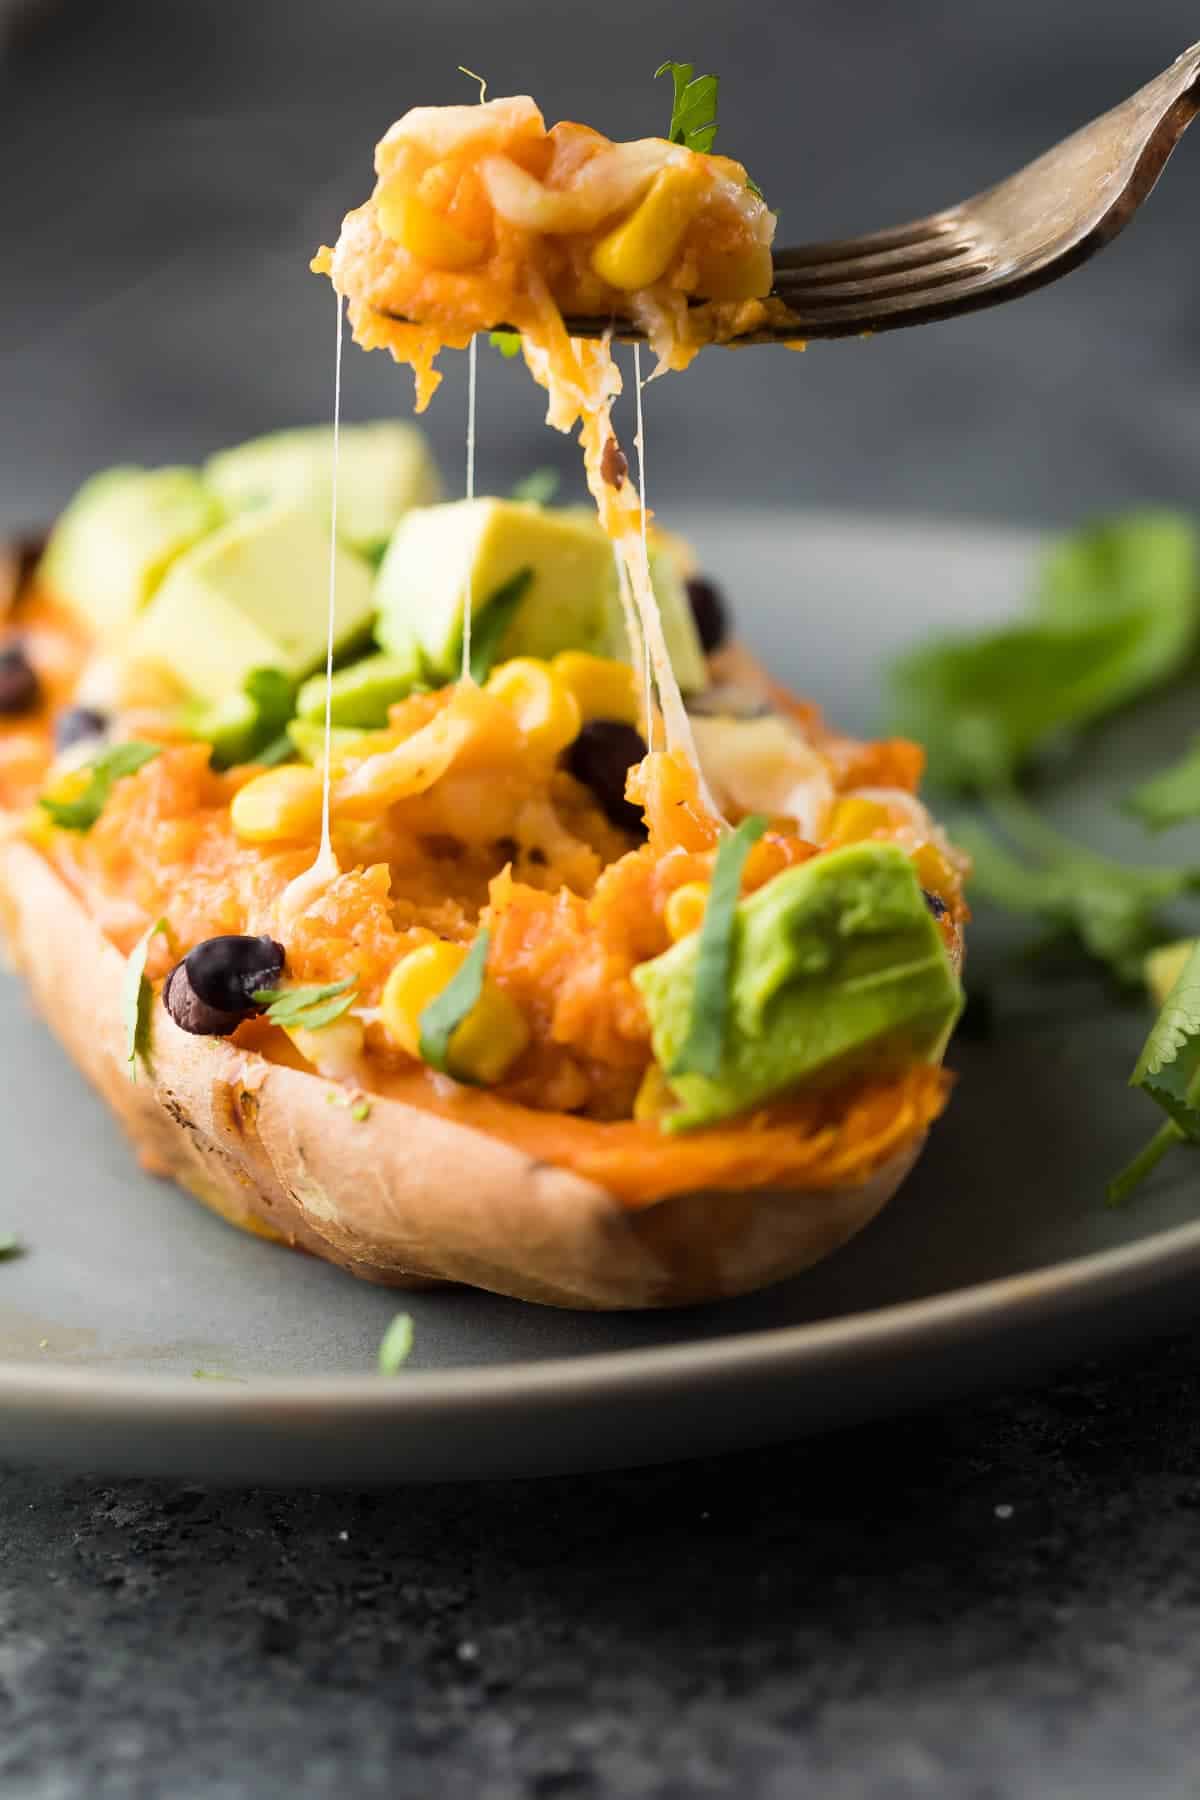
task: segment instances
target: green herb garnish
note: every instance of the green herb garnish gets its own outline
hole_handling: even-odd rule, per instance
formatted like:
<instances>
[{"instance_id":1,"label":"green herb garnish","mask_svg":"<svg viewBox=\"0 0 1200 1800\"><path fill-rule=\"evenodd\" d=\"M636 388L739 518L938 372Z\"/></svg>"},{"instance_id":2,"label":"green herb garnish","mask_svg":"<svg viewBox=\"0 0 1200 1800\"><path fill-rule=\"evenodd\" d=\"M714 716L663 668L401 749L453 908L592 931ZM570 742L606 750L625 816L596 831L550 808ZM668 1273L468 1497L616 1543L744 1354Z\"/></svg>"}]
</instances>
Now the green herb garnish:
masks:
<instances>
[{"instance_id":1,"label":"green herb garnish","mask_svg":"<svg viewBox=\"0 0 1200 1800\"><path fill-rule=\"evenodd\" d=\"M486 681L498 656L503 641L533 579L532 567L523 567L490 595L477 610L472 622L470 673L476 684L481 685Z\"/></svg>"},{"instance_id":2,"label":"green herb garnish","mask_svg":"<svg viewBox=\"0 0 1200 1800\"><path fill-rule=\"evenodd\" d=\"M422 1059L430 1066L446 1074L455 1074L449 1065L450 1044L456 1031L478 1002L483 988L490 938L489 930L484 929L477 936L466 959L442 992L424 1008L419 1020L419 1046Z\"/></svg>"},{"instance_id":3,"label":"green herb garnish","mask_svg":"<svg viewBox=\"0 0 1200 1800\"><path fill-rule=\"evenodd\" d=\"M1189 521L1167 513L1143 513L1073 535L1052 553L1044 567L1030 621L1003 629L939 640L900 659L892 673L898 728L919 737L929 754L931 775L948 786L985 792L1008 785L1035 754L1058 735L1088 726L1179 673L1192 653L1200 630L1200 582L1197 571L1197 533Z\"/></svg>"},{"instance_id":4,"label":"green herb garnish","mask_svg":"<svg viewBox=\"0 0 1200 1800\"><path fill-rule=\"evenodd\" d=\"M535 469L516 483L511 490L511 499L546 506L553 500L560 486L560 477L558 471L552 467L544 466Z\"/></svg>"},{"instance_id":5,"label":"green herb garnish","mask_svg":"<svg viewBox=\"0 0 1200 1800\"><path fill-rule=\"evenodd\" d=\"M1187 961L1152 1027L1129 1084L1147 1094L1167 1115L1167 1119L1147 1145L1109 1185L1108 1196L1111 1204L1121 1203L1178 1142L1200 1143L1200 946L1196 948Z\"/></svg>"},{"instance_id":6,"label":"green herb garnish","mask_svg":"<svg viewBox=\"0 0 1200 1800\"><path fill-rule=\"evenodd\" d=\"M1124 808L1139 818L1152 831L1163 831L1200 817L1200 739L1196 739L1179 760L1148 779L1127 796Z\"/></svg>"},{"instance_id":7,"label":"green herb garnish","mask_svg":"<svg viewBox=\"0 0 1200 1800\"><path fill-rule=\"evenodd\" d=\"M752 845L760 839L768 826L765 817L752 814L720 843L698 943L696 969L687 1034L668 1071L669 1075L700 1074L715 1079L721 1073L729 1010L736 913L745 863Z\"/></svg>"},{"instance_id":8,"label":"green herb garnish","mask_svg":"<svg viewBox=\"0 0 1200 1800\"><path fill-rule=\"evenodd\" d=\"M125 1023L127 1068L130 1080L136 1081L139 1058L149 1066L151 1009L153 994L145 970L150 944L157 934L169 935L169 928L165 919L159 918L143 933L127 960L123 981L123 1015Z\"/></svg>"},{"instance_id":9,"label":"green herb garnish","mask_svg":"<svg viewBox=\"0 0 1200 1800\"><path fill-rule=\"evenodd\" d=\"M192 1379L203 1381L233 1383L243 1385L247 1384L245 1378L219 1371L197 1368L192 1371Z\"/></svg>"},{"instance_id":10,"label":"green herb garnish","mask_svg":"<svg viewBox=\"0 0 1200 1800\"><path fill-rule=\"evenodd\" d=\"M521 347L521 341L520 334L514 331L494 330L489 333L489 343L498 350L505 359L511 359L519 354Z\"/></svg>"},{"instance_id":11,"label":"green herb garnish","mask_svg":"<svg viewBox=\"0 0 1200 1800\"><path fill-rule=\"evenodd\" d=\"M15 1235L0 1235L0 1261L15 1259L23 1254L23 1246Z\"/></svg>"},{"instance_id":12,"label":"green herb garnish","mask_svg":"<svg viewBox=\"0 0 1200 1800\"><path fill-rule=\"evenodd\" d=\"M161 753L161 746L132 740L107 748L87 766L88 784L78 796L69 800L60 800L48 795L42 796L39 803L59 828L87 832L100 817L117 782L134 774Z\"/></svg>"},{"instance_id":13,"label":"green herb garnish","mask_svg":"<svg viewBox=\"0 0 1200 1800\"><path fill-rule=\"evenodd\" d=\"M669 72L673 82L673 103L668 137L670 142L701 153L710 152L716 134L719 78L712 75L696 77L693 64L666 60L655 72L655 80Z\"/></svg>"},{"instance_id":14,"label":"green herb garnish","mask_svg":"<svg viewBox=\"0 0 1200 1800\"><path fill-rule=\"evenodd\" d=\"M351 1118L358 1123L365 1122L371 1117L371 1102L364 1098L353 1103L350 1109Z\"/></svg>"},{"instance_id":15,"label":"green herb garnish","mask_svg":"<svg viewBox=\"0 0 1200 1800\"><path fill-rule=\"evenodd\" d=\"M408 1360L414 1346L414 1323L410 1314L402 1313L395 1316L388 1327L380 1343L378 1353L378 1369L382 1375L396 1374Z\"/></svg>"},{"instance_id":16,"label":"green herb garnish","mask_svg":"<svg viewBox=\"0 0 1200 1800\"><path fill-rule=\"evenodd\" d=\"M954 826L954 839L973 858L973 888L1007 910L1035 918L1058 934L1074 936L1086 952L1125 984L1140 983L1145 955L1169 936L1160 911L1186 894L1200 889L1200 869L1145 868L1127 865L1093 852L1054 831L1018 794L1003 791L991 797L994 814L1022 855L1013 855L983 825L967 820Z\"/></svg>"},{"instance_id":17,"label":"green herb garnish","mask_svg":"<svg viewBox=\"0 0 1200 1800\"><path fill-rule=\"evenodd\" d=\"M285 1029L318 1030L335 1022L348 1012L357 998L357 989L353 977L338 982L322 986L256 990L252 995L254 1002L266 1009L265 1017L271 1022Z\"/></svg>"}]
</instances>

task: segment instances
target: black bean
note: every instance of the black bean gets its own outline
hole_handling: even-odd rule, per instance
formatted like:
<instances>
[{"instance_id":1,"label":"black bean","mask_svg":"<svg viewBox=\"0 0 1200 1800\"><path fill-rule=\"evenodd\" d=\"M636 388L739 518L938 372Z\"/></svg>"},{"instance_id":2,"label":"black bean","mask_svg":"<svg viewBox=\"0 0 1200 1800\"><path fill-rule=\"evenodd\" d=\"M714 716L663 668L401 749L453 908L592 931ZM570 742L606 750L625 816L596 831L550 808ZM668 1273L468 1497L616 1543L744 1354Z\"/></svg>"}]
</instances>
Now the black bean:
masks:
<instances>
[{"instance_id":1,"label":"black bean","mask_svg":"<svg viewBox=\"0 0 1200 1800\"><path fill-rule=\"evenodd\" d=\"M14 716L30 712L38 706L41 698L41 686L36 672L29 661L23 645L14 641L0 649L0 715Z\"/></svg>"},{"instance_id":2,"label":"black bean","mask_svg":"<svg viewBox=\"0 0 1200 1800\"><path fill-rule=\"evenodd\" d=\"M227 1036L243 1019L259 1014L263 1008L252 998L255 991L275 987L285 967L284 947L268 937L230 935L212 938L196 946L171 973L164 989L163 1002L181 1029L199 1035Z\"/></svg>"},{"instance_id":3,"label":"black bean","mask_svg":"<svg viewBox=\"0 0 1200 1800\"><path fill-rule=\"evenodd\" d=\"M687 580L687 592L698 634L705 653L710 654L720 648L729 635L728 609L721 590L711 580L695 575Z\"/></svg>"},{"instance_id":4,"label":"black bean","mask_svg":"<svg viewBox=\"0 0 1200 1800\"><path fill-rule=\"evenodd\" d=\"M163 1003L176 1025L189 1034L202 1036L223 1037L232 1034L248 1014L244 1012L224 1012L209 1006L196 995L189 978L186 962L180 962L168 975L163 991Z\"/></svg>"},{"instance_id":5,"label":"black bean","mask_svg":"<svg viewBox=\"0 0 1200 1800\"><path fill-rule=\"evenodd\" d=\"M929 911L936 920L941 920L947 913L949 909L947 903L939 896L926 890L922 890L924 899Z\"/></svg>"},{"instance_id":6,"label":"black bean","mask_svg":"<svg viewBox=\"0 0 1200 1800\"><path fill-rule=\"evenodd\" d=\"M647 832L641 811L625 799L625 785L629 769L645 757L646 746L639 732L626 722L600 719L586 723L566 754L566 765L572 775L591 791L598 805L610 822L634 836L645 839Z\"/></svg>"},{"instance_id":7,"label":"black bean","mask_svg":"<svg viewBox=\"0 0 1200 1800\"><path fill-rule=\"evenodd\" d=\"M108 729L110 721L104 713L92 707L78 705L69 707L59 715L55 723L55 746L60 752L90 739L102 737Z\"/></svg>"}]
</instances>

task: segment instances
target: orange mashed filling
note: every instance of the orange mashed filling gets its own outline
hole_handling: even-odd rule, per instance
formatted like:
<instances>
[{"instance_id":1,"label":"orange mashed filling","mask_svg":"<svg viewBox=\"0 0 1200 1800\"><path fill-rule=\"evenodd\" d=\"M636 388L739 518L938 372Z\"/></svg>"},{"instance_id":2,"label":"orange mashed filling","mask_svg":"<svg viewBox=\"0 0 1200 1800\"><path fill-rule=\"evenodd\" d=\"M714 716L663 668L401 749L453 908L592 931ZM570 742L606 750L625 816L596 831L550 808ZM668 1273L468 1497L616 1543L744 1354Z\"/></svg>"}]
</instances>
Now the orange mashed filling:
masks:
<instances>
[{"instance_id":1,"label":"orange mashed filling","mask_svg":"<svg viewBox=\"0 0 1200 1800\"><path fill-rule=\"evenodd\" d=\"M697 1187L738 1188L773 1183L812 1188L858 1181L928 1126L944 1104L947 1077L928 1066L816 1095L789 1097L744 1118L685 1136L667 1136L654 1121L630 1117L651 1059L648 1022L631 971L669 946L665 907L675 888L710 877L719 827L699 801L694 772L679 756L654 753L630 773L629 794L644 808L650 839L637 848L601 814L587 789L507 727L485 691L448 688L395 706L384 752L345 753L334 767L334 843L343 873L288 925L288 977L301 984L355 979L371 1090L450 1115L597 1181L634 1206ZM277 931L276 908L287 885L313 863L313 839L256 847L239 842L231 824L230 801L259 770L212 771L206 744L174 744L115 789L101 817L86 835L49 829L36 813L29 831L109 939L127 953L150 921L164 916L172 935L154 940L149 973L160 980L174 959L213 934ZM488 975L522 1008L531 1042L502 1083L487 1092L456 1088L391 1043L375 1013L387 974L408 950L435 939L470 942L484 923L493 933ZM43 680L49 703L33 720L0 722L0 803L11 817L32 805L50 764L53 705L66 694L86 652L76 625L45 596L22 606L21 635ZM401 794L361 818L337 799L363 785L363 773L462 710L473 730L450 765L422 790ZM795 703L838 789L894 786L899 803L920 774L920 753L906 742L860 743L826 733L815 710ZM901 839L948 905L947 934L965 917L958 865L932 843L913 845L911 816L900 804L872 833ZM822 850L781 824L756 845L746 866L745 892ZM243 1025L236 1040L282 1062L296 1060L285 1034L260 1020Z\"/></svg>"}]
</instances>

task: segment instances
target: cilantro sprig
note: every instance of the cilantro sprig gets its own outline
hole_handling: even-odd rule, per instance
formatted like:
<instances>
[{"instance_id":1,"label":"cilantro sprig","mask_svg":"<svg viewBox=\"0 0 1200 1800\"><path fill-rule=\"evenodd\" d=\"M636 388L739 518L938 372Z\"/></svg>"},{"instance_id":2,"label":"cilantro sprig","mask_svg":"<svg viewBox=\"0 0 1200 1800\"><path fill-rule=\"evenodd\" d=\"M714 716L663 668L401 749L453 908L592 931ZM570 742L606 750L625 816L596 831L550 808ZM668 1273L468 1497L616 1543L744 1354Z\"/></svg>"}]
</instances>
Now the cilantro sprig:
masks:
<instances>
[{"instance_id":1,"label":"cilantro sprig","mask_svg":"<svg viewBox=\"0 0 1200 1800\"><path fill-rule=\"evenodd\" d=\"M485 928L477 935L468 955L446 987L422 1011L419 1022L419 1048L422 1059L430 1066L461 1081L463 1077L450 1068L450 1046L454 1034L478 1002L482 992L490 943L490 932Z\"/></svg>"},{"instance_id":2,"label":"cilantro sprig","mask_svg":"<svg viewBox=\"0 0 1200 1800\"><path fill-rule=\"evenodd\" d=\"M668 135L669 141L700 153L710 153L716 136L719 89L719 77L712 75L696 76L692 63L668 60L663 62L655 72L655 80L668 73L672 78L673 92L672 110ZM751 192L762 199L762 189L748 176L747 184Z\"/></svg>"},{"instance_id":3,"label":"cilantro sprig","mask_svg":"<svg viewBox=\"0 0 1200 1800\"><path fill-rule=\"evenodd\" d=\"M383 1336L378 1349L378 1369L382 1375L391 1375L398 1373L408 1360L414 1347L415 1331L412 1316L406 1313L400 1313L393 1318Z\"/></svg>"},{"instance_id":4,"label":"cilantro sprig","mask_svg":"<svg viewBox=\"0 0 1200 1800\"><path fill-rule=\"evenodd\" d=\"M331 984L283 989L264 989L255 991L252 996L255 1003L264 1008L267 1020L285 1029L319 1030L341 1019L357 1000L357 987L352 977Z\"/></svg>"},{"instance_id":5,"label":"cilantro sprig","mask_svg":"<svg viewBox=\"0 0 1200 1800\"><path fill-rule=\"evenodd\" d=\"M730 1003L736 913L744 868L749 852L768 827L766 818L753 814L722 840L716 858L697 950L696 972L687 1034L669 1069L669 1075L699 1074L718 1079L723 1062Z\"/></svg>"},{"instance_id":6,"label":"cilantro sprig","mask_svg":"<svg viewBox=\"0 0 1200 1800\"><path fill-rule=\"evenodd\" d=\"M86 766L88 780L81 792L70 800L43 794L39 803L58 828L80 832L89 831L100 817L117 782L136 773L161 753L162 746L134 740L109 747Z\"/></svg>"},{"instance_id":7,"label":"cilantro sprig","mask_svg":"<svg viewBox=\"0 0 1200 1800\"><path fill-rule=\"evenodd\" d=\"M1182 757L1142 783L1126 797L1125 808L1144 823L1151 831L1162 832L1200 818L1200 738L1194 740Z\"/></svg>"},{"instance_id":8,"label":"cilantro sprig","mask_svg":"<svg viewBox=\"0 0 1200 1800\"><path fill-rule=\"evenodd\" d=\"M1044 563L1028 620L1011 627L937 640L900 659L891 673L896 727L918 737L927 749L932 778L951 788L985 793L1010 784L1057 739L1084 729L1173 678L1186 666L1200 637L1200 555L1197 531L1190 521L1171 513L1145 511L1092 527L1065 540Z\"/></svg>"},{"instance_id":9,"label":"cilantro sprig","mask_svg":"<svg viewBox=\"0 0 1200 1800\"><path fill-rule=\"evenodd\" d=\"M1015 854L979 821L965 820L954 827L954 838L974 864L973 890L1010 912L1036 919L1057 935L1074 937L1087 954L1124 984L1140 983L1146 954L1170 935L1161 912L1186 894L1200 891L1200 867L1154 868L1129 865L1100 855L1056 832L1017 792L1002 790L990 796L991 812L1019 854Z\"/></svg>"},{"instance_id":10,"label":"cilantro sprig","mask_svg":"<svg viewBox=\"0 0 1200 1800\"><path fill-rule=\"evenodd\" d=\"M122 1006L125 1029L126 1060L129 1080L137 1082L139 1060L149 1067L151 1026L152 989L145 972L150 946L156 935L169 935L169 928L164 918L159 918L148 927L136 944L127 961L123 979Z\"/></svg>"},{"instance_id":11,"label":"cilantro sprig","mask_svg":"<svg viewBox=\"0 0 1200 1800\"><path fill-rule=\"evenodd\" d=\"M667 60L655 72L655 80L669 73L673 83L673 103L668 137L671 142L702 153L710 152L716 134L719 79L716 75L696 76L691 63Z\"/></svg>"},{"instance_id":12,"label":"cilantro sprig","mask_svg":"<svg viewBox=\"0 0 1200 1800\"><path fill-rule=\"evenodd\" d=\"M1200 1143L1200 944L1187 961L1151 1029L1129 1084L1145 1093L1168 1117L1136 1157L1111 1181L1108 1192L1110 1203L1119 1204L1146 1178L1169 1151L1181 1142Z\"/></svg>"},{"instance_id":13,"label":"cilantro sprig","mask_svg":"<svg viewBox=\"0 0 1200 1800\"><path fill-rule=\"evenodd\" d=\"M473 622L470 661L470 674L475 683L481 685L487 680L514 617L533 579L533 568L528 566L520 569L506 582L492 593L477 610Z\"/></svg>"},{"instance_id":14,"label":"cilantro sprig","mask_svg":"<svg viewBox=\"0 0 1200 1800\"><path fill-rule=\"evenodd\" d=\"M554 467L542 466L533 470L514 484L511 490L511 499L546 506L555 498L560 486L560 475Z\"/></svg>"}]
</instances>

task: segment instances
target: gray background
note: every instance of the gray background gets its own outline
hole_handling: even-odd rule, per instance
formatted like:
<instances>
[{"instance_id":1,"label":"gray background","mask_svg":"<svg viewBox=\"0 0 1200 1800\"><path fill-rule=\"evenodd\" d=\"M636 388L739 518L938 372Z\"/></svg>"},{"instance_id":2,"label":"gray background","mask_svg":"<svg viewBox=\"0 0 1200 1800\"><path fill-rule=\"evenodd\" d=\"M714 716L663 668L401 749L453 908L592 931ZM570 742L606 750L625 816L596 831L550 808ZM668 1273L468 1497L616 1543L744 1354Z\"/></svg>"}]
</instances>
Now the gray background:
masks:
<instances>
[{"instance_id":1,"label":"gray background","mask_svg":"<svg viewBox=\"0 0 1200 1800\"><path fill-rule=\"evenodd\" d=\"M329 416L333 319L329 288L306 272L308 257L370 189L372 144L410 103L473 98L459 62L486 73L493 93L532 91L550 118L581 117L621 136L663 130L670 96L651 71L671 54L723 75L721 144L746 159L779 210L784 243L889 224L963 197L1012 169L1149 78L1200 33L1200 12L1175 0L838 0L580 4L578 0L443 0L422 7L375 0L63 0L42 29L11 52L0 80L0 225L6 254L0 293L0 522L44 514L91 468L116 460L186 459L270 427ZM1190 502L1200 467L1200 142L1184 146L1135 229L1087 271L1004 312L861 344L708 354L690 380L666 379L650 392L651 483L658 501L751 496L794 506L839 506L1061 521L1138 498ZM521 370L488 353L481 407L482 480L496 485L549 456L575 475L572 449L542 432L540 402ZM408 410L411 382L382 356L353 352L345 368L350 416ZM463 413L461 357L453 357L429 422L450 481L459 478Z\"/></svg>"}]
</instances>

